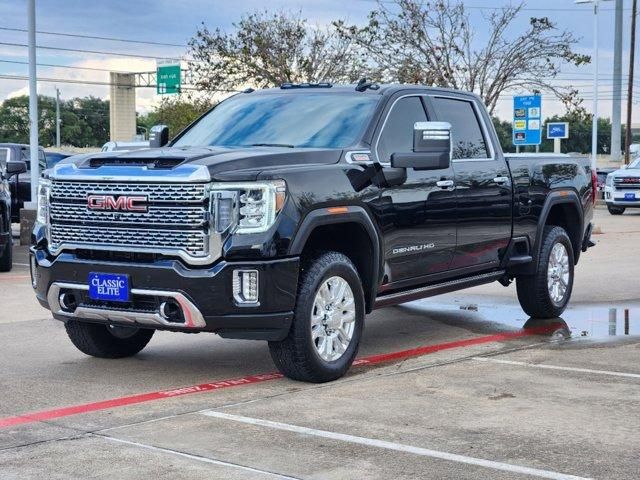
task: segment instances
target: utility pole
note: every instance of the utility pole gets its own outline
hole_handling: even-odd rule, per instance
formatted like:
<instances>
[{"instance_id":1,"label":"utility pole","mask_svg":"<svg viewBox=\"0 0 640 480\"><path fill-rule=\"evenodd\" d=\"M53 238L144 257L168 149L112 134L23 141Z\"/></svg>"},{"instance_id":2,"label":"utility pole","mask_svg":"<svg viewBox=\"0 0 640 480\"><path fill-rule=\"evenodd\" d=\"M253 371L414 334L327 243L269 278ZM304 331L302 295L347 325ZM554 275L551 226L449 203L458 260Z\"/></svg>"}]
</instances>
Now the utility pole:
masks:
<instances>
[{"instance_id":1,"label":"utility pole","mask_svg":"<svg viewBox=\"0 0 640 480\"><path fill-rule=\"evenodd\" d=\"M613 81L613 94L611 140L611 160L618 162L621 158L621 124L622 84L622 52L623 30L623 0L616 0L615 7L614 54Z\"/></svg>"},{"instance_id":2,"label":"utility pole","mask_svg":"<svg viewBox=\"0 0 640 480\"><path fill-rule=\"evenodd\" d=\"M60 122L61 124L60 115L60 92L58 88L56 86L56 147L60 149Z\"/></svg>"},{"instance_id":3,"label":"utility pole","mask_svg":"<svg viewBox=\"0 0 640 480\"><path fill-rule=\"evenodd\" d=\"M37 197L39 174L39 168L38 157L39 151L38 128L38 99L37 88L36 65L36 19L35 0L28 0L28 44L29 74L29 93L30 145L31 185L31 206L34 210Z\"/></svg>"},{"instance_id":4,"label":"utility pole","mask_svg":"<svg viewBox=\"0 0 640 480\"><path fill-rule=\"evenodd\" d=\"M630 164L630 148L632 141L631 127L632 115L633 86L634 78L635 45L636 32L637 0L633 0L632 7L631 39L630 52L629 74L628 85L626 125L625 146L625 164Z\"/></svg>"}]
</instances>

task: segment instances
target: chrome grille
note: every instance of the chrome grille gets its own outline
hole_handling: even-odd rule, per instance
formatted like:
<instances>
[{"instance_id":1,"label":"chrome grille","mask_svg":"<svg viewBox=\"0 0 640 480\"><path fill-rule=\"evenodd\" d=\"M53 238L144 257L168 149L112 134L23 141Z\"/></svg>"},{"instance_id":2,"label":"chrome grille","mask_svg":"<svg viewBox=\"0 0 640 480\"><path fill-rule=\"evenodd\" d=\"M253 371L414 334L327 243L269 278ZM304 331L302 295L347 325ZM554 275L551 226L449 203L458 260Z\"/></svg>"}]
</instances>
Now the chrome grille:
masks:
<instances>
[{"instance_id":1,"label":"chrome grille","mask_svg":"<svg viewBox=\"0 0 640 480\"><path fill-rule=\"evenodd\" d=\"M58 200L80 200L85 201L88 193L107 194L126 194L147 195L150 202L159 202L174 203L178 202L195 203L203 202L206 198L206 186L202 184L141 183L118 183L96 182L74 182L56 181L52 183L51 198Z\"/></svg>"},{"instance_id":2,"label":"chrome grille","mask_svg":"<svg viewBox=\"0 0 640 480\"><path fill-rule=\"evenodd\" d=\"M180 256L188 263L203 264L212 260L211 241L207 184L203 183L143 183L67 181L53 180L51 184L49 208L50 225L48 234L50 250L55 253L67 249L138 251ZM87 209L87 197L94 194L147 196L148 212L102 210Z\"/></svg>"},{"instance_id":3,"label":"chrome grille","mask_svg":"<svg viewBox=\"0 0 640 480\"><path fill-rule=\"evenodd\" d=\"M636 190L640 189L640 177L618 177L614 179L614 188L617 190L630 190L628 189Z\"/></svg>"},{"instance_id":4,"label":"chrome grille","mask_svg":"<svg viewBox=\"0 0 640 480\"><path fill-rule=\"evenodd\" d=\"M89 249L91 245L104 245L129 247L152 248L162 250L169 250L179 248L195 256L202 255L205 250L205 234L201 232L181 231L162 229L153 230L147 229L105 228L51 224L51 241L54 245L64 243L87 244Z\"/></svg>"},{"instance_id":5,"label":"chrome grille","mask_svg":"<svg viewBox=\"0 0 640 480\"><path fill-rule=\"evenodd\" d=\"M208 216L206 209L200 206L169 207L161 206L149 206L148 212L144 213L103 211L88 210L85 205L62 203L52 203L50 207L50 217L53 222L81 222L86 225L92 223L104 223L141 224L159 226L175 226L200 227L206 223Z\"/></svg>"}]
</instances>

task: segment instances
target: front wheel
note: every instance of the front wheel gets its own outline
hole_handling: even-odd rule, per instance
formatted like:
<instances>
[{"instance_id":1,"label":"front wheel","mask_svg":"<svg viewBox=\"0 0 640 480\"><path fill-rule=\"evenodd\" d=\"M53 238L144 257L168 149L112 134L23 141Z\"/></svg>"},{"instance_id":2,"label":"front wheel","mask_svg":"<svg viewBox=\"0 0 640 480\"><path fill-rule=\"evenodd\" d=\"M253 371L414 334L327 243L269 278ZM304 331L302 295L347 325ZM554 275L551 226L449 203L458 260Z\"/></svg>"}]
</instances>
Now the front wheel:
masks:
<instances>
[{"instance_id":1,"label":"front wheel","mask_svg":"<svg viewBox=\"0 0 640 480\"><path fill-rule=\"evenodd\" d=\"M319 383L335 380L345 374L355 359L363 329L364 317L364 295L360 279L355 267L348 257L338 252L326 252L317 256L305 266L301 274L293 322L287 337L282 341L269 341L269 348L273 361L281 372L288 377L296 380Z\"/></svg>"},{"instance_id":2,"label":"front wheel","mask_svg":"<svg viewBox=\"0 0 640 480\"><path fill-rule=\"evenodd\" d=\"M79 321L70 320L65 323L66 331L73 344L82 352L88 355L100 358L123 358L132 356L138 353L147 345L154 333L154 330L131 327L110 326Z\"/></svg>"},{"instance_id":3,"label":"front wheel","mask_svg":"<svg viewBox=\"0 0 640 480\"><path fill-rule=\"evenodd\" d=\"M538 261L537 271L535 275L520 276L516 278L517 293L520 304L525 313L534 318L552 318L560 316L567 306L572 291L574 275L574 258L572 244L566 232L563 228L555 226L546 226L543 232L542 245Z\"/></svg>"},{"instance_id":4,"label":"front wheel","mask_svg":"<svg viewBox=\"0 0 640 480\"><path fill-rule=\"evenodd\" d=\"M625 207L619 207L608 205L607 207L610 214L615 215L621 215L624 213L625 209Z\"/></svg>"}]
</instances>

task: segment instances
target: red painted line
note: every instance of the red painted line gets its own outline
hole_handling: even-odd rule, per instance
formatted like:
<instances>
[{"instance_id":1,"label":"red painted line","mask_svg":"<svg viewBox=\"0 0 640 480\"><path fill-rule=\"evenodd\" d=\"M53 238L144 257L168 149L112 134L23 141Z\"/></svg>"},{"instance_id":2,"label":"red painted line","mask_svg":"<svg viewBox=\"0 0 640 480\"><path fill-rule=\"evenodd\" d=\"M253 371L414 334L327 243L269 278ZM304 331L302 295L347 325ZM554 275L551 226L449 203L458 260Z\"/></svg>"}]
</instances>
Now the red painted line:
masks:
<instances>
[{"instance_id":1,"label":"red painted line","mask_svg":"<svg viewBox=\"0 0 640 480\"><path fill-rule=\"evenodd\" d=\"M282 374L273 372L184 387L170 390L165 390L116 398L102 401L24 414L19 416L0 418L0 428L4 428L17 425L55 419L80 414L181 396L259 383L283 378ZM423 346L407 350L369 356L358 359L354 362L354 366L365 365L372 365L424 355L440 351L502 341L545 333L555 330L556 326L551 325L543 327L503 333L438 344Z\"/></svg>"}]
</instances>

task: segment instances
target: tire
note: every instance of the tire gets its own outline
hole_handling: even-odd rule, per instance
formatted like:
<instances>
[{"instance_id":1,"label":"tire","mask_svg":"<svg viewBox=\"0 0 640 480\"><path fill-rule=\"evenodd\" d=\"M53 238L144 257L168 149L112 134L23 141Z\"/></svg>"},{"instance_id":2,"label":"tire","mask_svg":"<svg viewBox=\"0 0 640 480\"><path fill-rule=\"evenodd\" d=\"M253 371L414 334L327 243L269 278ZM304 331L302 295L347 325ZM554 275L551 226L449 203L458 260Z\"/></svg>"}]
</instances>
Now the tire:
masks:
<instances>
[{"instance_id":1,"label":"tire","mask_svg":"<svg viewBox=\"0 0 640 480\"><path fill-rule=\"evenodd\" d=\"M543 319L559 317L565 309L571 296L574 277L574 258L572 244L565 230L557 226L545 226L543 233L542 244L538 260L537 271L535 275L516 277L517 294L521 307L530 317ZM566 254L561 261L557 262L557 252ZM550 258L554 253L554 259Z\"/></svg>"},{"instance_id":2,"label":"tire","mask_svg":"<svg viewBox=\"0 0 640 480\"><path fill-rule=\"evenodd\" d=\"M12 264L13 242L10 238L9 241L5 247L3 251L2 255L0 255L0 272L9 272L12 268Z\"/></svg>"},{"instance_id":3,"label":"tire","mask_svg":"<svg viewBox=\"0 0 640 480\"><path fill-rule=\"evenodd\" d=\"M115 327L73 320L69 320L65 324L66 331L71 341L78 350L90 356L101 358L123 358L135 355L147 345L154 333L155 330L130 327Z\"/></svg>"},{"instance_id":4,"label":"tire","mask_svg":"<svg viewBox=\"0 0 640 480\"><path fill-rule=\"evenodd\" d=\"M610 214L613 215L621 215L624 213L625 209L625 207L619 207L607 205L607 208Z\"/></svg>"},{"instance_id":5,"label":"tire","mask_svg":"<svg viewBox=\"0 0 640 480\"><path fill-rule=\"evenodd\" d=\"M347 371L356 357L363 329L365 312L362 284L356 268L347 256L336 252L323 252L311 259L302 270L299 282L298 291L292 326L285 340L269 342L269 349L273 360L279 370L286 376L295 380L317 383L328 382L342 377Z\"/></svg>"}]
</instances>

